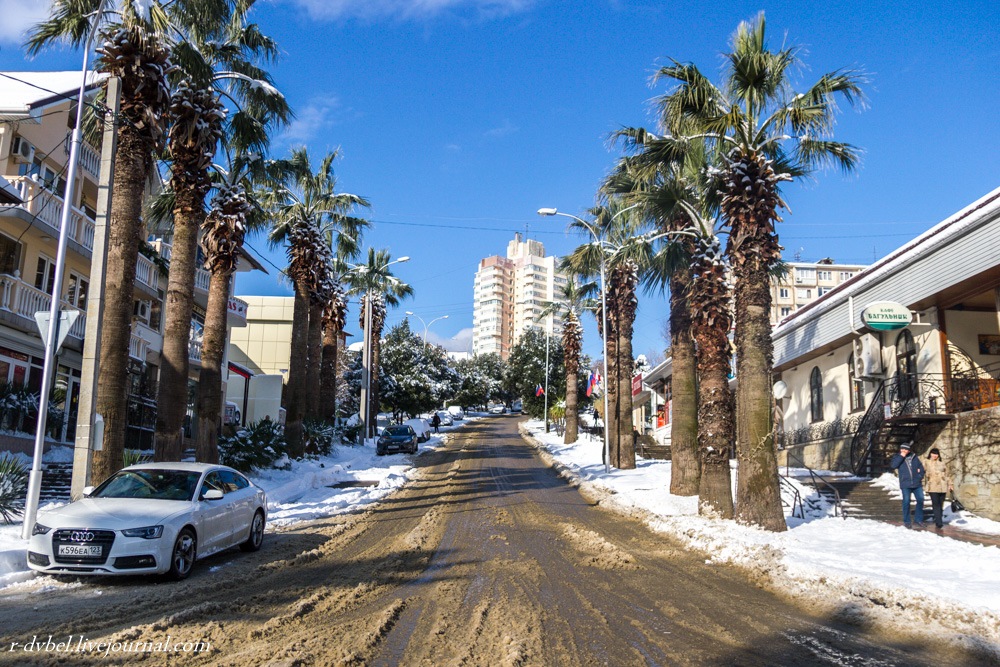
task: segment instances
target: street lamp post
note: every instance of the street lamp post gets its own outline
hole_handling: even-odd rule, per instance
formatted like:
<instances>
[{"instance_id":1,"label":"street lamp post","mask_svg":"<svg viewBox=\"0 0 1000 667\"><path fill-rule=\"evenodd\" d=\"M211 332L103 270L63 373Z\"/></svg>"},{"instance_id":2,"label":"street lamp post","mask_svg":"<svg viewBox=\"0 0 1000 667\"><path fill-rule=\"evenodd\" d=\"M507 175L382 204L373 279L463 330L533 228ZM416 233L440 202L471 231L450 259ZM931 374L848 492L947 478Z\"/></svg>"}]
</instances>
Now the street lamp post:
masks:
<instances>
[{"instance_id":1,"label":"street lamp post","mask_svg":"<svg viewBox=\"0 0 1000 667\"><path fill-rule=\"evenodd\" d=\"M360 401L360 411L363 441L372 437L372 421L370 415L371 376L372 346L373 342L371 333L372 323L372 308L374 292L370 285L363 298L365 309L365 322L363 336L362 383ZM390 265L409 261L410 256L404 256L375 269L386 268ZM364 265L353 266L351 270L360 272L369 268Z\"/></svg>"},{"instance_id":2,"label":"street lamp post","mask_svg":"<svg viewBox=\"0 0 1000 667\"><path fill-rule=\"evenodd\" d=\"M600 285L602 308L602 352L604 359L604 458L606 474L610 473L610 459L608 429L608 393L607 389L608 377L608 363L607 338L609 334L607 326L607 309L605 285L606 281L606 250L607 243L593 226L577 216L561 212L554 208L541 208L536 212L542 216L564 216L578 221L593 235L594 241L601 249L600 279ZM622 214L639 206L636 204L620 210L612 217L612 221Z\"/></svg>"},{"instance_id":3,"label":"street lamp post","mask_svg":"<svg viewBox=\"0 0 1000 667\"><path fill-rule=\"evenodd\" d=\"M405 311L405 315L416 317L424 326L424 331L423 342L425 349L427 344L427 337L430 324L431 325L435 322L439 320L448 319L449 315L442 316L432 319L428 324L418 315L411 311Z\"/></svg>"},{"instance_id":4,"label":"street lamp post","mask_svg":"<svg viewBox=\"0 0 1000 667\"><path fill-rule=\"evenodd\" d=\"M549 372L550 364L549 359L550 339L552 315L549 315L549 322L547 322L546 335L546 349L545 372L544 406L545 432L549 433L549 416L548 409L549 387Z\"/></svg>"},{"instance_id":5,"label":"street lamp post","mask_svg":"<svg viewBox=\"0 0 1000 667\"><path fill-rule=\"evenodd\" d=\"M69 326L61 322L60 299L66 261L66 252L72 207L72 197L79 165L79 155L82 138L82 126L84 105L90 71L89 62L90 49L102 17L105 0L100 0L90 31L84 46L82 69L82 79L78 95L75 124L72 133L60 222L50 306L48 314L48 330L44 340L45 348L33 460L30 472L23 517L22 539L29 538L34 527L39 501L42 477L41 466L47 423L49 396L53 380L55 356L61 326Z\"/></svg>"}]
</instances>

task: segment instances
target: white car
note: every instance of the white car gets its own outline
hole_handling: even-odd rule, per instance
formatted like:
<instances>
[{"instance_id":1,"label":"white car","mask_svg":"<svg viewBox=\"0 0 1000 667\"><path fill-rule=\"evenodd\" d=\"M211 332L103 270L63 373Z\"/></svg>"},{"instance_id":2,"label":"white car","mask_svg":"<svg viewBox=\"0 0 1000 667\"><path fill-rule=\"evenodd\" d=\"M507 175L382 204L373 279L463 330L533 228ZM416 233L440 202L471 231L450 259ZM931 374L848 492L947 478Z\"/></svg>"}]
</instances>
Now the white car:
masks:
<instances>
[{"instance_id":1,"label":"white car","mask_svg":"<svg viewBox=\"0 0 1000 667\"><path fill-rule=\"evenodd\" d=\"M431 437L431 427L427 420L419 418L405 420L402 424L411 426L416 433L420 442L427 442Z\"/></svg>"},{"instance_id":2,"label":"white car","mask_svg":"<svg viewBox=\"0 0 1000 667\"><path fill-rule=\"evenodd\" d=\"M265 493L239 472L226 466L200 463L165 462L134 465L119 471L96 488L84 490L84 498L38 515L28 546L27 561L31 569L47 574L98 575L123 574L168 574L177 580L189 575L196 560L237 545L244 551L257 551L262 544L267 508Z\"/></svg>"},{"instance_id":3,"label":"white car","mask_svg":"<svg viewBox=\"0 0 1000 667\"><path fill-rule=\"evenodd\" d=\"M440 426L450 426L454 425L454 421L453 417L450 412L442 410L443 411L437 411L436 413L440 420Z\"/></svg>"},{"instance_id":4,"label":"white car","mask_svg":"<svg viewBox=\"0 0 1000 667\"><path fill-rule=\"evenodd\" d=\"M451 415L455 421L460 421L465 419L465 414L463 410L460 406L450 406L446 409Z\"/></svg>"},{"instance_id":5,"label":"white car","mask_svg":"<svg viewBox=\"0 0 1000 667\"><path fill-rule=\"evenodd\" d=\"M507 410L505 406L501 404L497 404L489 407L489 414L506 414Z\"/></svg>"}]
</instances>

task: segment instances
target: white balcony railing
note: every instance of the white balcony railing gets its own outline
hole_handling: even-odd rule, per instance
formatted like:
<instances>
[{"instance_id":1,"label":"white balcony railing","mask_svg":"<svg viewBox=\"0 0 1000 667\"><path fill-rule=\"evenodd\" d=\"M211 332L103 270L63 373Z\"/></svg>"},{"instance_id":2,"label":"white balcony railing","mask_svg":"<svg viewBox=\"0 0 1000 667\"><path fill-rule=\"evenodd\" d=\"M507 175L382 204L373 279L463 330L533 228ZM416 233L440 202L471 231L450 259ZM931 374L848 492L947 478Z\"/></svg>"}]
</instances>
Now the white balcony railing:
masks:
<instances>
[{"instance_id":1,"label":"white balcony railing","mask_svg":"<svg viewBox=\"0 0 1000 667\"><path fill-rule=\"evenodd\" d=\"M194 288L207 293L209 289L210 277L210 273L201 267L197 267L195 275ZM172 256L172 245L163 241L161 238L151 242L152 247L156 250L165 261L169 262Z\"/></svg>"},{"instance_id":2,"label":"white balcony railing","mask_svg":"<svg viewBox=\"0 0 1000 667\"><path fill-rule=\"evenodd\" d=\"M201 268L197 268L195 275L194 288L208 293L210 281L210 276L209 272Z\"/></svg>"},{"instance_id":3,"label":"white balcony railing","mask_svg":"<svg viewBox=\"0 0 1000 667\"><path fill-rule=\"evenodd\" d=\"M140 336L133 332L130 337L129 348L129 356L132 358L142 362L146 362L149 346L149 342Z\"/></svg>"},{"instance_id":4,"label":"white balcony railing","mask_svg":"<svg viewBox=\"0 0 1000 667\"><path fill-rule=\"evenodd\" d=\"M193 339L189 341L189 359L200 363L202 359L202 341Z\"/></svg>"},{"instance_id":5,"label":"white balcony railing","mask_svg":"<svg viewBox=\"0 0 1000 667\"><path fill-rule=\"evenodd\" d=\"M17 188L24 203L18 206L28 212L38 221L51 228L54 235L58 237L63 203L63 199L48 190L30 177L20 176L7 179ZM80 208L72 207L68 232L69 238L89 250L93 250L95 223Z\"/></svg>"},{"instance_id":6,"label":"white balcony railing","mask_svg":"<svg viewBox=\"0 0 1000 667\"><path fill-rule=\"evenodd\" d=\"M48 312L51 305L51 296L21 280L17 272L13 275L0 274L0 310L14 313L25 319L33 322L36 312L43 311ZM86 315L82 312L69 331L69 335L82 340L86 327ZM60 301L61 305L66 309L75 309L64 301Z\"/></svg>"},{"instance_id":7,"label":"white balcony railing","mask_svg":"<svg viewBox=\"0 0 1000 667\"><path fill-rule=\"evenodd\" d=\"M154 290L158 287L158 278L157 268L152 261L142 255L137 256L136 273L136 281L141 283Z\"/></svg>"}]
</instances>

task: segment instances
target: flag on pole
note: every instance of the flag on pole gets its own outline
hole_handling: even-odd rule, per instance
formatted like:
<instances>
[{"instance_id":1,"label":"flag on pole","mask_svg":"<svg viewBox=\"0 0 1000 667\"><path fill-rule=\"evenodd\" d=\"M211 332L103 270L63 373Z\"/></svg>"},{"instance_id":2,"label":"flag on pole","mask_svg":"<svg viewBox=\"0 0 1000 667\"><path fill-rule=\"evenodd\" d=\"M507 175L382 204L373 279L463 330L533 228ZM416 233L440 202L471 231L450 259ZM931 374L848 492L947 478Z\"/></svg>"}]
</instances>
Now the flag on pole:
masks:
<instances>
[{"instance_id":1,"label":"flag on pole","mask_svg":"<svg viewBox=\"0 0 1000 667\"><path fill-rule=\"evenodd\" d=\"M536 397L543 395L545 393L543 388L541 384L536 385Z\"/></svg>"},{"instance_id":2,"label":"flag on pole","mask_svg":"<svg viewBox=\"0 0 1000 667\"><path fill-rule=\"evenodd\" d=\"M592 371L589 377L587 389L586 394L589 398L594 393L599 391L599 387L601 382L601 378L600 374L595 371Z\"/></svg>"}]
</instances>

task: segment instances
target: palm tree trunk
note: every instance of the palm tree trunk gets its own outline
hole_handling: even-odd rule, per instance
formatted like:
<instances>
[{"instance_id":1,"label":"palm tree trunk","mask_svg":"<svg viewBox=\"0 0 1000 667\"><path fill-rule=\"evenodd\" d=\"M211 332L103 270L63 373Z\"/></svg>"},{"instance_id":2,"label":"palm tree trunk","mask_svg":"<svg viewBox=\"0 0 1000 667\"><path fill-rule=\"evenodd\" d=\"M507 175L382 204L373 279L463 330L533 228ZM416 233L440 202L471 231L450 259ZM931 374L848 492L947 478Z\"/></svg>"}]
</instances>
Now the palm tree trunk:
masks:
<instances>
[{"instance_id":1,"label":"palm tree trunk","mask_svg":"<svg viewBox=\"0 0 1000 667\"><path fill-rule=\"evenodd\" d=\"M305 383L305 417L311 420L320 419L320 397L322 364L323 322L323 317L324 304L313 299L310 303L309 314L308 343L308 362Z\"/></svg>"},{"instance_id":2,"label":"palm tree trunk","mask_svg":"<svg viewBox=\"0 0 1000 667\"><path fill-rule=\"evenodd\" d=\"M373 424L377 430L377 419L380 407L380 397L379 384L380 372L381 328L373 326L372 339L371 343L372 347L371 370L371 389L368 406L369 410L367 417L366 424Z\"/></svg>"},{"instance_id":3,"label":"palm tree trunk","mask_svg":"<svg viewBox=\"0 0 1000 667\"><path fill-rule=\"evenodd\" d=\"M177 188L174 212L174 229L165 307L164 332L157 397L157 410L154 461L179 461L183 450L183 428L188 402L189 363L194 281L196 266L198 231L204 221L204 196L187 187Z\"/></svg>"},{"instance_id":4,"label":"palm tree trunk","mask_svg":"<svg viewBox=\"0 0 1000 667\"><path fill-rule=\"evenodd\" d=\"M320 384L320 419L332 420L336 418L336 399L337 389L339 341L340 333L333 323L327 323L323 330L322 349L322 366Z\"/></svg>"},{"instance_id":5,"label":"palm tree trunk","mask_svg":"<svg viewBox=\"0 0 1000 667\"><path fill-rule=\"evenodd\" d=\"M604 333L607 347L605 388L607 399L607 414L604 415L606 435L608 442L608 462L613 465L618 459L619 441L617 424L619 384L618 380L617 345L618 340L615 333L617 329L615 322L617 316L615 306L609 293L607 300L608 311L607 316L608 331Z\"/></svg>"},{"instance_id":6,"label":"palm tree trunk","mask_svg":"<svg viewBox=\"0 0 1000 667\"><path fill-rule=\"evenodd\" d=\"M122 468L127 424L129 387L127 367L133 308L135 271L142 230L141 217L143 196L152 160L148 140L129 124L120 125L114 170L115 195L112 199L108 229L108 245L106 269L106 292L100 346L100 381L97 388L96 412L104 418L105 434L102 449L93 453L91 480L97 484Z\"/></svg>"},{"instance_id":7,"label":"palm tree trunk","mask_svg":"<svg viewBox=\"0 0 1000 667\"><path fill-rule=\"evenodd\" d=\"M634 366L632 350L632 335L635 312L633 303L634 295L627 293L621 304L622 308L618 318L618 342L617 346L618 358L617 362L619 387L617 428L618 432L618 458L615 464L619 469L634 469L636 465L632 408L632 373Z\"/></svg>"},{"instance_id":8,"label":"palm tree trunk","mask_svg":"<svg viewBox=\"0 0 1000 667\"><path fill-rule=\"evenodd\" d=\"M698 414L698 441L700 460L702 466L699 489L699 511L703 514L715 514L725 519L733 518L733 506L729 457L732 435L734 431L732 397L729 387L729 343L726 330L707 327L696 330L698 353L698 373L700 378Z\"/></svg>"},{"instance_id":9,"label":"palm tree trunk","mask_svg":"<svg viewBox=\"0 0 1000 667\"><path fill-rule=\"evenodd\" d=\"M302 438L303 433L302 424L305 405L304 393L306 378L306 368L308 361L308 327L310 296L308 285L301 281L296 281L295 286L293 314L293 323L286 400L286 415L285 436L290 455L294 458L302 456L304 449Z\"/></svg>"},{"instance_id":10,"label":"palm tree trunk","mask_svg":"<svg viewBox=\"0 0 1000 667\"><path fill-rule=\"evenodd\" d=\"M578 438L578 380L579 358L574 354L565 357L566 382L566 396L564 444L571 444L576 442Z\"/></svg>"},{"instance_id":11,"label":"palm tree trunk","mask_svg":"<svg viewBox=\"0 0 1000 667\"><path fill-rule=\"evenodd\" d=\"M691 284L691 272L689 267L673 272L670 283L671 383L672 413L670 426L671 471L670 494L682 496L691 496L699 493L700 472L698 449L698 392L694 343L691 333L691 313L689 301Z\"/></svg>"},{"instance_id":12,"label":"palm tree trunk","mask_svg":"<svg viewBox=\"0 0 1000 667\"><path fill-rule=\"evenodd\" d=\"M210 280L204 331L201 368L199 373L198 398L196 413L198 423L196 457L199 462L218 463L219 459L218 446L218 436L222 411L222 382L223 372L222 365L227 337L227 326L229 291L231 274L223 271L213 271Z\"/></svg>"}]
</instances>

